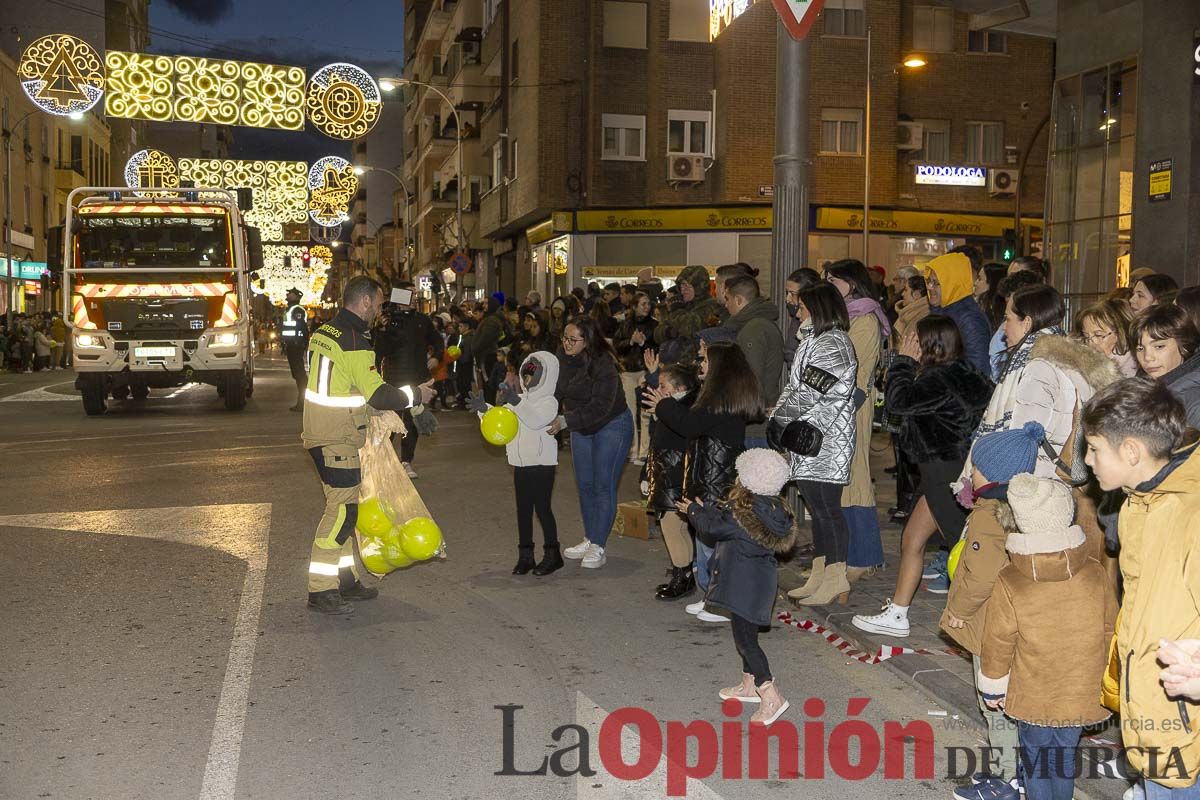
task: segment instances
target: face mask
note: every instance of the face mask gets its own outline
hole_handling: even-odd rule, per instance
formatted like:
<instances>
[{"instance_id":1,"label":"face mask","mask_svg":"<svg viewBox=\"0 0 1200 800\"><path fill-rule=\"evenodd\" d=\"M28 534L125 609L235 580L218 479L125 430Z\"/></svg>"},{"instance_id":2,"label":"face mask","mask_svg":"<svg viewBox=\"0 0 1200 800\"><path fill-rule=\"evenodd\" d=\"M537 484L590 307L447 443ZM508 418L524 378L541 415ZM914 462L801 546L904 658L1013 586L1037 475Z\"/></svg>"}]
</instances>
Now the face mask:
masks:
<instances>
[{"instance_id":1,"label":"face mask","mask_svg":"<svg viewBox=\"0 0 1200 800\"><path fill-rule=\"evenodd\" d=\"M795 318L796 313L798 312L799 306L788 303L786 307L789 318Z\"/></svg>"},{"instance_id":2,"label":"face mask","mask_svg":"<svg viewBox=\"0 0 1200 800\"><path fill-rule=\"evenodd\" d=\"M672 398L678 401L682 401L686 397L688 393L685 391L680 391L673 394Z\"/></svg>"}]
</instances>

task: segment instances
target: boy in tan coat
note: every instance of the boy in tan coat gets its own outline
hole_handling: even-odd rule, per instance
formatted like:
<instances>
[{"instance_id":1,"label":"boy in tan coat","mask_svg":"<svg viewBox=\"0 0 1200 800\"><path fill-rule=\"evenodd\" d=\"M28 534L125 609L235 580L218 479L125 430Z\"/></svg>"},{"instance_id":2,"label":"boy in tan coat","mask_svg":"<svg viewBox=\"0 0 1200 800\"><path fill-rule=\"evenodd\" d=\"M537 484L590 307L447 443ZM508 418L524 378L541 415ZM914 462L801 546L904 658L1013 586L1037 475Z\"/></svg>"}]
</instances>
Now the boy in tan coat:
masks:
<instances>
[{"instance_id":1,"label":"boy in tan coat","mask_svg":"<svg viewBox=\"0 0 1200 800\"><path fill-rule=\"evenodd\" d=\"M1082 528L1072 524L1075 510L1070 488L1059 481L1022 474L1014 477L1007 488L1010 513L1001 513L1001 523L1009 532L1006 543L1010 562L1000 572L987 605L978 688L986 704L1017 721L1026 800L1071 800L1074 788L1075 753L1083 728L1107 719L1111 714L1099 702L1099 688L1116 610L1104 570L1091 551Z\"/></svg>"}]
</instances>

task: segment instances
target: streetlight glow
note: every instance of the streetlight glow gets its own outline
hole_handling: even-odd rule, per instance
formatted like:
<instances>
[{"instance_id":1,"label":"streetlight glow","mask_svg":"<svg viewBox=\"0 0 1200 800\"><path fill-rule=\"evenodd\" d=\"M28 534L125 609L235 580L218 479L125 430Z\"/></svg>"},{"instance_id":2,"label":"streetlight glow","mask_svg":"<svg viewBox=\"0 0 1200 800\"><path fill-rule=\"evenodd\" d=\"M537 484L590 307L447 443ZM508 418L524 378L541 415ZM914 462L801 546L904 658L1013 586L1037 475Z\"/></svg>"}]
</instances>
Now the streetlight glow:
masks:
<instances>
[{"instance_id":1,"label":"streetlight glow","mask_svg":"<svg viewBox=\"0 0 1200 800\"><path fill-rule=\"evenodd\" d=\"M902 62L903 66L910 69L916 69L926 66L927 62L921 55L909 55Z\"/></svg>"},{"instance_id":2,"label":"streetlight glow","mask_svg":"<svg viewBox=\"0 0 1200 800\"><path fill-rule=\"evenodd\" d=\"M367 168L356 164L353 168L353 171L356 176L361 176L367 172Z\"/></svg>"},{"instance_id":3,"label":"streetlight glow","mask_svg":"<svg viewBox=\"0 0 1200 800\"><path fill-rule=\"evenodd\" d=\"M67 114L68 118L73 121L77 121L82 120L84 116L82 112L74 111Z\"/></svg>"},{"instance_id":4,"label":"streetlight glow","mask_svg":"<svg viewBox=\"0 0 1200 800\"><path fill-rule=\"evenodd\" d=\"M380 89L385 92L390 92L395 90L396 85L393 81L386 79L381 79L378 84Z\"/></svg>"}]
</instances>

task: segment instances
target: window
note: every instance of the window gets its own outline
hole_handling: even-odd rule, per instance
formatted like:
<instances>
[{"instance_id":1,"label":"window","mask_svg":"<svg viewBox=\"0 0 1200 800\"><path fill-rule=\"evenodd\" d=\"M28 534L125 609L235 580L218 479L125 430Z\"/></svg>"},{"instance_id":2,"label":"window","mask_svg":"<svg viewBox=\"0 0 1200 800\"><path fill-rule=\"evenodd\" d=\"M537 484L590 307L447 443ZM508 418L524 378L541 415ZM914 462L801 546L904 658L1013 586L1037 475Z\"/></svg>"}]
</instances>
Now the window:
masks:
<instances>
[{"instance_id":1,"label":"window","mask_svg":"<svg viewBox=\"0 0 1200 800\"><path fill-rule=\"evenodd\" d=\"M503 166L503 138L491 147L492 176L494 185L498 185L503 182L504 177Z\"/></svg>"},{"instance_id":2,"label":"window","mask_svg":"<svg viewBox=\"0 0 1200 800\"><path fill-rule=\"evenodd\" d=\"M865 37L865 19L864 0L827 0L824 9L824 35L832 36Z\"/></svg>"},{"instance_id":3,"label":"window","mask_svg":"<svg viewBox=\"0 0 1200 800\"><path fill-rule=\"evenodd\" d=\"M518 80L519 74L519 42L514 40L511 46L510 73L510 82L514 82Z\"/></svg>"},{"instance_id":4,"label":"window","mask_svg":"<svg viewBox=\"0 0 1200 800\"><path fill-rule=\"evenodd\" d=\"M922 149L923 161L934 164L950 164L950 122L945 120L936 120L922 119L916 121L922 125L923 135Z\"/></svg>"},{"instance_id":5,"label":"window","mask_svg":"<svg viewBox=\"0 0 1200 800\"><path fill-rule=\"evenodd\" d=\"M518 141L514 138L511 143L510 179L511 180L518 178L518 156L519 154Z\"/></svg>"},{"instance_id":6,"label":"window","mask_svg":"<svg viewBox=\"0 0 1200 800\"><path fill-rule=\"evenodd\" d=\"M645 117L633 115L603 114L602 119L602 160L645 161Z\"/></svg>"},{"instance_id":7,"label":"window","mask_svg":"<svg viewBox=\"0 0 1200 800\"><path fill-rule=\"evenodd\" d=\"M500 0L484 0L484 19L482 32L486 34L497 17L500 5Z\"/></svg>"},{"instance_id":8,"label":"window","mask_svg":"<svg viewBox=\"0 0 1200 800\"><path fill-rule=\"evenodd\" d=\"M82 136L70 136L70 163L69 168L83 175L83 143Z\"/></svg>"},{"instance_id":9,"label":"window","mask_svg":"<svg viewBox=\"0 0 1200 800\"><path fill-rule=\"evenodd\" d=\"M1005 54L1007 50L1007 42L1005 33L986 31L970 31L968 35L968 52L972 53L993 54Z\"/></svg>"},{"instance_id":10,"label":"window","mask_svg":"<svg viewBox=\"0 0 1200 800\"><path fill-rule=\"evenodd\" d=\"M824 154L846 154L855 155L860 153L860 132L862 125L863 109L823 108L821 120L822 135L820 152Z\"/></svg>"},{"instance_id":11,"label":"window","mask_svg":"<svg viewBox=\"0 0 1200 800\"><path fill-rule=\"evenodd\" d=\"M688 235L649 235L641 233L630 235L606 235L596 236L596 264L607 266L640 266L648 264L676 265L689 263L688 250Z\"/></svg>"},{"instance_id":12,"label":"window","mask_svg":"<svg viewBox=\"0 0 1200 800\"><path fill-rule=\"evenodd\" d=\"M670 0L669 39L675 41L683 41L706 42L710 41L709 23L710 19L710 10L708 0Z\"/></svg>"},{"instance_id":13,"label":"window","mask_svg":"<svg viewBox=\"0 0 1200 800\"><path fill-rule=\"evenodd\" d=\"M32 210L32 193L30 184L26 183L24 187L24 198L25 224L26 232L32 232L33 227Z\"/></svg>"},{"instance_id":14,"label":"window","mask_svg":"<svg viewBox=\"0 0 1200 800\"><path fill-rule=\"evenodd\" d=\"M668 140L667 153L711 156L711 111L690 111L670 110L668 114Z\"/></svg>"},{"instance_id":15,"label":"window","mask_svg":"<svg viewBox=\"0 0 1200 800\"><path fill-rule=\"evenodd\" d=\"M623 0L605 0L603 7L603 46L608 47L639 49L647 49L647 7L645 2L627 2Z\"/></svg>"},{"instance_id":16,"label":"window","mask_svg":"<svg viewBox=\"0 0 1200 800\"><path fill-rule=\"evenodd\" d=\"M49 198L47 194L43 192L42 197L42 205L43 235L44 237L48 236L48 231L51 226L50 219L49 202Z\"/></svg>"},{"instance_id":17,"label":"window","mask_svg":"<svg viewBox=\"0 0 1200 800\"><path fill-rule=\"evenodd\" d=\"M914 6L913 11L914 16L913 27L913 50L928 52L951 52L954 48L954 9L937 6Z\"/></svg>"},{"instance_id":18,"label":"window","mask_svg":"<svg viewBox=\"0 0 1200 800\"><path fill-rule=\"evenodd\" d=\"M997 164L1003 161L1003 123L997 122L967 122L966 127L967 138L965 162L976 164Z\"/></svg>"}]
</instances>

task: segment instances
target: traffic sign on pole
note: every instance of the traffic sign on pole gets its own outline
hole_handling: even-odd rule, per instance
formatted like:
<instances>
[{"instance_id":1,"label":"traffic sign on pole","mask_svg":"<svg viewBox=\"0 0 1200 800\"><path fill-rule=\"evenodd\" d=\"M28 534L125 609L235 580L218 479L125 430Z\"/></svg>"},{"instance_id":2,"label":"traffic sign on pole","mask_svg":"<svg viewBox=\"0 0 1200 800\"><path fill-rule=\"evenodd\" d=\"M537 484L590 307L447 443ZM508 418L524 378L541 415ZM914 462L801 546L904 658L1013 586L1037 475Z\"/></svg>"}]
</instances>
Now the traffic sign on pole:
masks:
<instances>
[{"instance_id":1,"label":"traffic sign on pole","mask_svg":"<svg viewBox=\"0 0 1200 800\"><path fill-rule=\"evenodd\" d=\"M797 41L802 41L806 36L825 5L825 0L772 0L778 14L790 36Z\"/></svg>"}]
</instances>

